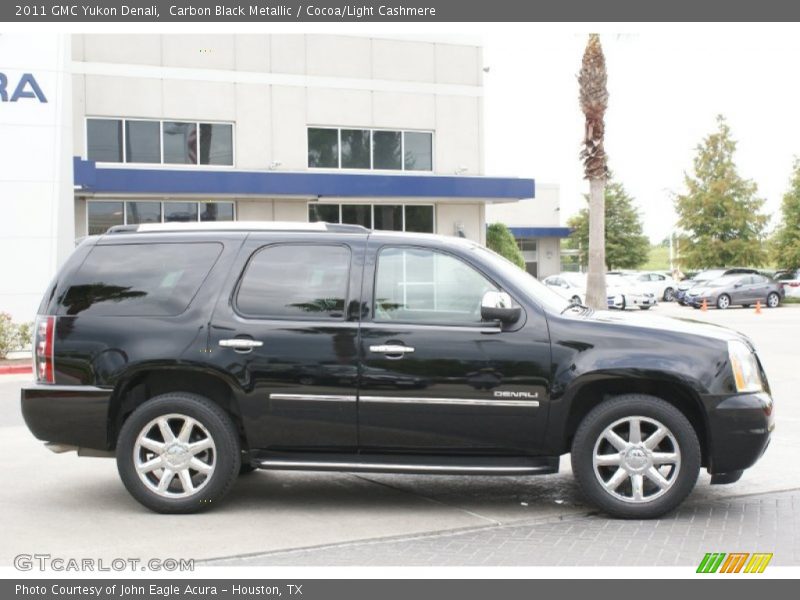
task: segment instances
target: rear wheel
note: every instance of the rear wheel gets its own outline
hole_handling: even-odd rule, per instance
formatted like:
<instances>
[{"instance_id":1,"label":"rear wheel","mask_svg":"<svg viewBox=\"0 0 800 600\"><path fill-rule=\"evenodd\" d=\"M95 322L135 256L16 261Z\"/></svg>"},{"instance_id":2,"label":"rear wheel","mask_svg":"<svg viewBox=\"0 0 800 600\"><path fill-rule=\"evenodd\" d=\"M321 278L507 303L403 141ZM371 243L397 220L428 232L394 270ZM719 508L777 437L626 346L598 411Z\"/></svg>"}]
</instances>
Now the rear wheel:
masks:
<instances>
[{"instance_id":1,"label":"rear wheel","mask_svg":"<svg viewBox=\"0 0 800 600\"><path fill-rule=\"evenodd\" d=\"M672 510L680 504L692 490L697 480L701 464L700 446L695 430L683 414L669 403L649 395L629 394L601 403L583 419L573 440L571 460L573 471L582 490L592 503L613 516L623 518L656 518Z\"/></svg>"},{"instance_id":2,"label":"rear wheel","mask_svg":"<svg viewBox=\"0 0 800 600\"><path fill-rule=\"evenodd\" d=\"M665 289L663 296L663 300L666 302L670 302L674 300L674 290L670 287L669 287Z\"/></svg>"},{"instance_id":3,"label":"rear wheel","mask_svg":"<svg viewBox=\"0 0 800 600\"><path fill-rule=\"evenodd\" d=\"M187 393L170 393L153 398L136 409L125 422L119 434L116 453L118 470L125 487L134 498L147 508L160 513L191 513L206 509L218 503L227 494L240 471L241 459L240 444L236 428L226 412L207 398Z\"/></svg>"},{"instance_id":4,"label":"rear wheel","mask_svg":"<svg viewBox=\"0 0 800 600\"><path fill-rule=\"evenodd\" d=\"M770 308L777 308L780 304L780 298L779 294L773 292L768 295L767 300L767 306Z\"/></svg>"},{"instance_id":5,"label":"rear wheel","mask_svg":"<svg viewBox=\"0 0 800 600\"><path fill-rule=\"evenodd\" d=\"M731 303L730 297L726 294L722 294L718 297L716 305L718 309L724 310L730 307Z\"/></svg>"},{"instance_id":6,"label":"rear wheel","mask_svg":"<svg viewBox=\"0 0 800 600\"><path fill-rule=\"evenodd\" d=\"M652 307L650 306L639 306L640 310L648 310Z\"/></svg>"}]
</instances>

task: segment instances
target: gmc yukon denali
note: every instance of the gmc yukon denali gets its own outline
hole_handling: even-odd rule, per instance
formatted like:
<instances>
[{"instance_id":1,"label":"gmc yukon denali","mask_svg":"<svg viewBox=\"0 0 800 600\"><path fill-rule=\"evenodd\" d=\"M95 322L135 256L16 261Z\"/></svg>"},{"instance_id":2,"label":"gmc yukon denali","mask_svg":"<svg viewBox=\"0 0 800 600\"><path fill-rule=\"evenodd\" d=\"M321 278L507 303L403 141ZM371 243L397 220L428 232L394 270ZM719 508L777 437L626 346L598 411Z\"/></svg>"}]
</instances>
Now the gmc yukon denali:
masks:
<instances>
[{"instance_id":1,"label":"gmc yukon denali","mask_svg":"<svg viewBox=\"0 0 800 600\"><path fill-rule=\"evenodd\" d=\"M701 467L710 472L712 484L735 482L766 450L773 427L773 404L767 379L751 341L735 331L696 322L589 310L564 299L509 262L480 245L460 238L369 230L351 225L240 222L122 226L83 240L56 276L39 307L35 335L35 382L21 390L22 412L31 432L55 451L115 457L123 484L140 504L163 513L188 513L218 505L240 473L261 469L517 476L557 473L560 455L571 454L572 471L589 501L610 515L625 518L654 518L676 507L693 490Z\"/></svg>"}]
</instances>

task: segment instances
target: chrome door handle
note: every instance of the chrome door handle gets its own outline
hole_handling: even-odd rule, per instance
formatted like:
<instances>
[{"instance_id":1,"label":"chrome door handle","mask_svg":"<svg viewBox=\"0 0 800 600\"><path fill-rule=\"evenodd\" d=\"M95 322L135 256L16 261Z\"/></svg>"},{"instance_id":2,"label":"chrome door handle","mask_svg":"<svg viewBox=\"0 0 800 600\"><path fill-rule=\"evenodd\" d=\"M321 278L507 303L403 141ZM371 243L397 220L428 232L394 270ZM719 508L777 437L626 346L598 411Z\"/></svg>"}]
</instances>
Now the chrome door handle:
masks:
<instances>
[{"instance_id":1,"label":"chrome door handle","mask_svg":"<svg viewBox=\"0 0 800 600\"><path fill-rule=\"evenodd\" d=\"M369 347L370 351L375 353L392 354L397 354L412 353L416 350L412 347L400 345L374 345Z\"/></svg>"},{"instance_id":2,"label":"chrome door handle","mask_svg":"<svg viewBox=\"0 0 800 600\"><path fill-rule=\"evenodd\" d=\"M263 342L251 339L243 338L234 338L232 339L223 339L218 342L219 346L227 348L232 348L237 351L250 351L254 348L263 346Z\"/></svg>"}]
</instances>

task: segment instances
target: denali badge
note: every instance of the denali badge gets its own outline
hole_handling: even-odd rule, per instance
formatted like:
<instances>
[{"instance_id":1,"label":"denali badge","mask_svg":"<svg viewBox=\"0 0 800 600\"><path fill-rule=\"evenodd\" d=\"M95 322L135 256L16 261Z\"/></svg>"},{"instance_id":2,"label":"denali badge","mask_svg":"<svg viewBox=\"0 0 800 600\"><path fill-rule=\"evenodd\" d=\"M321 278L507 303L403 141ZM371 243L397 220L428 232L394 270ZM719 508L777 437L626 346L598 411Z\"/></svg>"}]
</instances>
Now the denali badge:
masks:
<instances>
[{"instance_id":1,"label":"denali badge","mask_svg":"<svg viewBox=\"0 0 800 600\"><path fill-rule=\"evenodd\" d=\"M509 391L496 390L494 393L494 397L499 398L510 398L531 399L535 399L539 396L538 392L514 391Z\"/></svg>"}]
</instances>

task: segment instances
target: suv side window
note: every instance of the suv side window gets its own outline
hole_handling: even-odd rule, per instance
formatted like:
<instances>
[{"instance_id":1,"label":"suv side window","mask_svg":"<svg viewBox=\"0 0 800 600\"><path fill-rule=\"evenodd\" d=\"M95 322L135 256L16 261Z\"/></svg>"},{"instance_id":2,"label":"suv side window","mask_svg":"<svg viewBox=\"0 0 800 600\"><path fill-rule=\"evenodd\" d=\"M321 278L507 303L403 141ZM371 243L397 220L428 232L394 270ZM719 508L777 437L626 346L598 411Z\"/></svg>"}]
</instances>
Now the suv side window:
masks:
<instances>
[{"instance_id":1,"label":"suv side window","mask_svg":"<svg viewBox=\"0 0 800 600\"><path fill-rule=\"evenodd\" d=\"M270 319L320 319L343 320L348 294L351 253L348 247L339 245L277 244L259 249L253 255L247 265L236 294L235 305L239 313L247 317Z\"/></svg>"},{"instance_id":2,"label":"suv side window","mask_svg":"<svg viewBox=\"0 0 800 600\"><path fill-rule=\"evenodd\" d=\"M71 284L61 301L68 315L125 316L175 316L185 311L222 251L222 245L218 243L156 243L152 244L128 244L98 245L93 248L75 275Z\"/></svg>"},{"instance_id":3,"label":"suv side window","mask_svg":"<svg viewBox=\"0 0 800 600\"><path fill-rule=\"evenodd\" d=\"M479 272L458 258L442 252L419 248L387 247L379 252L375 285L374 318L378 322L395 320L404 322L453 325L476 324L481 323L481 300L486 291L497 290L496 286Z\"/></svg>"}]
</instances>

